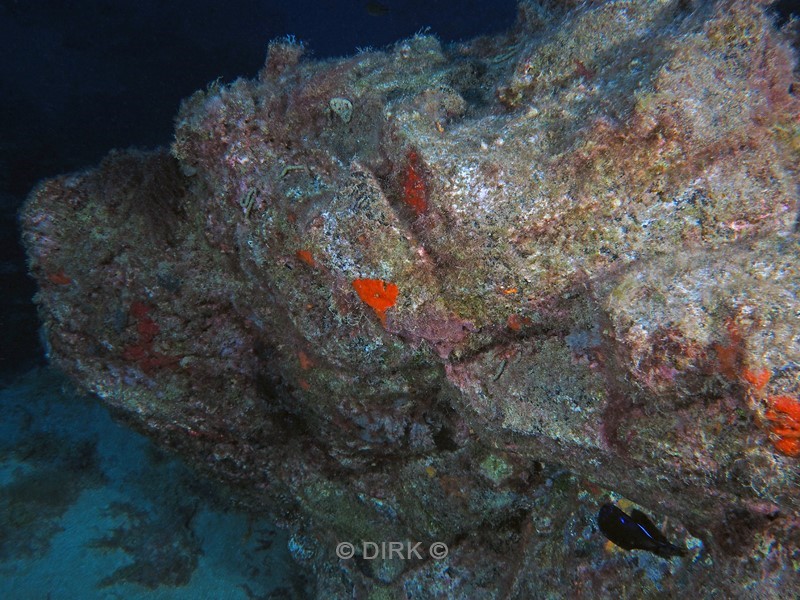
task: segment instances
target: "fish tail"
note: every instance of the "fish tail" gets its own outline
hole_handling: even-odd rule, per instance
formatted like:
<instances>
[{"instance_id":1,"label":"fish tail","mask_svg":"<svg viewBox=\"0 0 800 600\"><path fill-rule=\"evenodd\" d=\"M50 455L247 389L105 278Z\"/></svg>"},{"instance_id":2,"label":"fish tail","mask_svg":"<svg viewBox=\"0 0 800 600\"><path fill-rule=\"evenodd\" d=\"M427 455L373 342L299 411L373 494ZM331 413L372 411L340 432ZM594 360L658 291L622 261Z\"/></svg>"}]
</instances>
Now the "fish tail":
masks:
<instances>
[{"instance_id":1,"label":"fish tail","mask_svg":"<svg viewBox=\"0 0 800 600\"><path fill-rule=\"evenodd\" d=\"M664 558L671 558L677 556L686 556L686 550L670 543L666 543L659 545L655 552L658 555Z\"/></svg>"}]
</instances>

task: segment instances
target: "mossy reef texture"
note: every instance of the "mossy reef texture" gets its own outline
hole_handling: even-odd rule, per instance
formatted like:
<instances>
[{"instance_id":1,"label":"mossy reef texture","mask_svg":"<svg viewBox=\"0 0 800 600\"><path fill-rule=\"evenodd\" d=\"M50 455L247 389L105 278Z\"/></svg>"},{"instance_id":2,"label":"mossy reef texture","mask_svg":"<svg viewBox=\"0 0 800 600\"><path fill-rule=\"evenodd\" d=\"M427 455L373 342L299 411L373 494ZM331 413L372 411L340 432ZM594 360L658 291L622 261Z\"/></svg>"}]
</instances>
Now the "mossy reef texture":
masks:
<instances>
[{"instance_id":1,"label":"mossy reef texture","mask_svg":"<svg viewBox=\"0 0 800 600\"><path fill-rule=\"evenodd\" d=\"M113 153L93 170L45 181L33 192L21 216L52 361L149 435L239 488L251 508L268 510L293 531L292 552L316 571L319 597L419 598L650 597L681 593L762 598L800 596L800 405L800 251L797 229L800 112L791 46L761 3L751 1L615 0L520 3L518 24L508 33L448 47L426 34L341 60L314 61L292 40L273 41L259 78L212 85L183 102L170 151ZM599 505L622 496L644 507L689 554L671 559L608 549L593 520ZM444 541L451 549L446 560L336 560L336 541Z\"/></svg>"}]
</instances>

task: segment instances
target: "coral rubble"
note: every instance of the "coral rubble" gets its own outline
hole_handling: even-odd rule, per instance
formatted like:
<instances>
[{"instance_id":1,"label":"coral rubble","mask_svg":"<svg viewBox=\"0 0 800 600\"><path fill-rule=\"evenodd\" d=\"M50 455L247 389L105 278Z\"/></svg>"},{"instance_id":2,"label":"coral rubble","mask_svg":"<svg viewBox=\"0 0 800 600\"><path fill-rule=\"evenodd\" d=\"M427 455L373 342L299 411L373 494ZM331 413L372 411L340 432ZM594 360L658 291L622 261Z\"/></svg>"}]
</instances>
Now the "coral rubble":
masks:
<instances>
[{"instance_id":1,"label":"coral rubble","mask_svg":"<svg viewBox=\"0 0 800 600\"><path fill-rule=\"evenodd\" d=\"M761 598L799 595L800 492L795 448L797 429L784 410L800 395L800 249L796 234L800 125L792 49L761 3L747 1L611 0L596 2L521 2L517 25L507 34L444 47L432 36L418 35L391 48L333 61L311 61L292 40L274 41L258 78L212 85L183 102L171 150L114 152L95 169L42 182L31 195L21 216L52 360L86 388L120 410L133 425L239 489L252 507L267 505L293 533L293 552L317 570L319 597L472 597L613 596L718 591L726 595L758 584ZM686 559L610 553L592 521L598 507L617 493L671 519L670 539L692 549ZM336 559L333 549L341 541L442 541L451 547L447 558Z\"/></svg>"}]
</instances>

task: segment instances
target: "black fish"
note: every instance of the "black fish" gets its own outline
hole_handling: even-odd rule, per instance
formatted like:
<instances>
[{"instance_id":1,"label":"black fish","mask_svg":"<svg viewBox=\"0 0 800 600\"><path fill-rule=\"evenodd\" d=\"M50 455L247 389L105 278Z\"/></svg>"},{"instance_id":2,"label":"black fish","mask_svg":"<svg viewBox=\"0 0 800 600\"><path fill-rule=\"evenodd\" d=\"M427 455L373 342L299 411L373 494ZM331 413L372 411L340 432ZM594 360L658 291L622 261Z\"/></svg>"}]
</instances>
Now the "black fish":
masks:
<instances>
[{"instance_id":1,"label":"black fish","mask_svg":"<svg viewBox=\"0 0 800 600\"><path fill-rule=\"evenodd\" d=\"M684 555L686 551L670 543L650 519L640 511L633 510L630 516L614 505L606 504L601 507L597 519L598 526L603 534L613 543L627 550L639 549L648 551L664 558Z\"/></svg>"}]
</instances>

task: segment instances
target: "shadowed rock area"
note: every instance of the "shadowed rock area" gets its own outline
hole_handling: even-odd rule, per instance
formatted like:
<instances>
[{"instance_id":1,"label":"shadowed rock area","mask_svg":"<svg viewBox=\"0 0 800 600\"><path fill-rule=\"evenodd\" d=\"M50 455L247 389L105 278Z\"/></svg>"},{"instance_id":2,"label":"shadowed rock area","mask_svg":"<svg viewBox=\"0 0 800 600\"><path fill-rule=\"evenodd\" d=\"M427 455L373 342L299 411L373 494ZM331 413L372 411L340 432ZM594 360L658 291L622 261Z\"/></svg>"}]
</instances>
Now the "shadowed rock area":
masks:
<instances>
[{"instance_id":1,"label":"shadowed rock area","mask_svg":"<svg viewBox=\"0 0 800 600\"><path fill-rule=\"evenodd\" d=\"M800 521L800 366L797 215L800 127L794 55L760 2L615 1L520 3L518 24L509 33L446 47L426 34L341 60L313 61L291 40L274 41L258 78L212 85L183 102L171 150L113 152L96 169L49 180L35 188L21 214L51 361L153 438L238 489L250 507L269 508L292 533L293 555L316 570L318 597L420 598L651 597L677 592L739 596L756 584L759 598L798 596ZM671 559L610 549L593 521L599 505L622 496L666 518L668 538L689 553ZM336 559L337 541L447 543L448 558Z\"/></svg>"}]
</instances>

